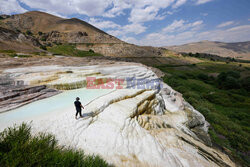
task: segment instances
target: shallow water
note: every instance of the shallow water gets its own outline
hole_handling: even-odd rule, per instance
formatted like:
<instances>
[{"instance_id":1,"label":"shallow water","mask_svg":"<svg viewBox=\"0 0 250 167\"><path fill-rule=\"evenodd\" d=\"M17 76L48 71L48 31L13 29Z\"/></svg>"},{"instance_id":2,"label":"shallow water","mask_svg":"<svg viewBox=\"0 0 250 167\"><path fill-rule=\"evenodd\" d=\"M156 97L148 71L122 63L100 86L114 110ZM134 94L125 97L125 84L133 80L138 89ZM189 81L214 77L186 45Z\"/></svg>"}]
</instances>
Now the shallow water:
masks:
<instances>
[{"instance_id":1,"label":"shallow water","mask_svg":"<svg viewBox=\"0 0 250 167\"><path fill-rule=\"evenodd\" d=\"M90 101L108 93L112 91L113 90L101 89L91 89L81 88L83 89L78 89L74 90L66 91L60 94L44 99L34 102L13 110L3 113L0 114L0 124L1 128L8 126L6 125L11 125L18 122L25 121L32 121L32 118L36 118L48 115L54 112L58 112L59 115L61 111L65 109L72 108L72 114L76 113L75 112L74 102L76 97L79 97L81 102L83 106L90 102Z\"/></svg>"}]
</instances>

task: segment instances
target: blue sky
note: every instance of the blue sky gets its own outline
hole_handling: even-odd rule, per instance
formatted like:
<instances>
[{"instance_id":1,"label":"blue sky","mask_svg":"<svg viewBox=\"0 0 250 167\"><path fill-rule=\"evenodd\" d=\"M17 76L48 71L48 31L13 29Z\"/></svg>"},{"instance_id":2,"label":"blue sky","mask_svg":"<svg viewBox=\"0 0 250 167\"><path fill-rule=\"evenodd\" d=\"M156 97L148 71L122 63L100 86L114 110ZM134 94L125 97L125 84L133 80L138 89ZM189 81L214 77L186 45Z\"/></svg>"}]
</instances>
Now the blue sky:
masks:
<instances>
[{"instance_id":1,"label":"blue sky","mask_svg":"<svg viewBox=\"0 0 250 167\"><path fill-rule=\"evenodd\" d=\"M220 41L225 42L229 42L250 41L250 0L67 0L69 1L61 0L1 0L0 14L11 14L22 13L31 10L39 10L63 17L68 18L75 17L84 20L108 33L128 42L140 45L165 46L176 45L204 40Z\"/></svg>"}]
</instances>

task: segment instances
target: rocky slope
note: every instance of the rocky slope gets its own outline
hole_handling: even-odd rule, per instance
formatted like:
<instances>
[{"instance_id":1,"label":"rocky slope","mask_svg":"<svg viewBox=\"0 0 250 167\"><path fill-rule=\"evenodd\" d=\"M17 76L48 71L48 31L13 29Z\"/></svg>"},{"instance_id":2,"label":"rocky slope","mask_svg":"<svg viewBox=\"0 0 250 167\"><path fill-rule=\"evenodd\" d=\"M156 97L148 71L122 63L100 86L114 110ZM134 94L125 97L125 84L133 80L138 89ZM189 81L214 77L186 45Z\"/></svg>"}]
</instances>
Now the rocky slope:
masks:
<instances>
[{"instance_id":1,"label":"rocky slope","mask_svg":"<svg viewBox=\"0 0 250 167\"><path fill-rule=\"evenodd\" d=\"M6 80L5 83L1 82L0 83L0 107L0 113L8 111L22 106L38 100L50 97L59 93L60 92L54 89L50 89L46 88L47 87L43 85L39 86L21 86L9 87L9 85L7 86L1 86L4 84L6 85ZM0 77L1 80L3 78L1 77Z\"/></svg>"},{"instance_id":2,"label":"rocky slope","mask_svg":"<svg viewBox=\"0 0 250 167\"><path fill-rule=\"evenodd\" d=\"M143 57L141 58L149 57L153 57L151 58L158 57L164 57L164 52L166 51L162 48L149 47L137 46L132 44L124 43L120 43L106 44L100 43L98 44L77 44L77 48L80 50L84 50L87 51L90 49L98 53L100 53L106 56L117 57Z\"/></svg>"},{"instance_id":3,"label":"rocky slope","mask_svg":"<svg viewBox=\"0 0 250 167\"><path fill-rule=\"evenodd\" d=\"M161 48L147 47L142 47L126 43L112 36L81 20L75 18L67 19L62 18L45 13L36 11L28 12L23 14L19 14L10 16L4 16L0 21L0 34L4 34L5 38L0 38L0 50L7 50L11 49L20 52L28 52L30 53L43 51L38 47L45 46L50 47L54 45L67 44L77 44L79 49L89 51L90 49L105 56L129 57L149 57L162 56L165 50ZM9 31L9 35L7 37L5 31ZM31 42L27 42L26 38L32 40ZM13 40L13 35L15 37Z\"/></svg>"},{"instance_id":4,"label":"rocky slope","mask_svg":"<svg viewBox=\"0 0 250 167\"><path fill-rule=\"evenodd\" d=\"M209 166L236 166L224 153L210 147L210 141L207 131L209 126L202 115L191 106L183 99L181 94L175 91L170 87L162 82L158 82L152 87L142 87L136 82L131 82L127 78L135 77L147 85L153 80L158 78L157 75L148 68L140 64L115 62L109 62L105 65L89 65L75 67L71 66L34 66L19 68L3 69L2 75L9 75L14 81L22 81L26 85L34 86L43 85L50 87L56 86L63 89L67 86L73 89L85 85L86 77L109 78L124 80L120 85L114 84L117 86L122 86L123 89L111 89L109 92L90 101L85 105L84 118L76 120L72 114L72 101L69 102L69 106L59 112L55 112L37 117L28 117L26 121L32 121L33 129L33 133L40 131L50 132L55 134L60 143L71 147L84 149L86 153L93 154L99 154L110 163L119 166L190 166L194 167ZM0 127L3 128L13 123L21 123L9 120L7 125L2 122ZM52 105L47 105L48 110ZM54 96L50 101L58 97ZM29 105L35 105L38 103L32 103Z\"/></svg>"},{"instance_id":5,"label":"rocky slope","mask_svg":"<svg viewBox=\"0 0 250 167\"><path fill-rule=\"evenodd\" d=\"M212 54L224 57L228 57L240 59L250 60L250 44L249 40L248 42L228 43L217 42L207 41L201 41L201 42L185 44L186 45L174 46L164 47L167 48L167 49L179 52L194 53L203 53Z\"/></svg>"},{"instance_id":6,"label":"rocky slope","mask_svg":"<svg viewBox=\"0 0 250 167\"><path fill-rule=\"evenodd\" d=\"M43 12L34 11L21 14L13 15L1 21L1 26L14 31L19 31L23 32L30 31L34 34L38 34L38 32L41 32L40 36L51 42L55 41L59 42L76 43L116 43L121 41L116 38L111 36L89 24L81 20L75 18L69 19L65 19L45 13Z\"/></svg>"},{"instance_id":7,"label":"rocky slope","mask_svg":"<svg viewBox=\"0 0 250 167\"><path fill-rule=\"evenodd\" d=\"M28 36L23 33L0 27L0 50L14 50L27 53L41 51L39 48L41 45L39 41L35 38L31 36Z\"/></svg>"}]
</instances>

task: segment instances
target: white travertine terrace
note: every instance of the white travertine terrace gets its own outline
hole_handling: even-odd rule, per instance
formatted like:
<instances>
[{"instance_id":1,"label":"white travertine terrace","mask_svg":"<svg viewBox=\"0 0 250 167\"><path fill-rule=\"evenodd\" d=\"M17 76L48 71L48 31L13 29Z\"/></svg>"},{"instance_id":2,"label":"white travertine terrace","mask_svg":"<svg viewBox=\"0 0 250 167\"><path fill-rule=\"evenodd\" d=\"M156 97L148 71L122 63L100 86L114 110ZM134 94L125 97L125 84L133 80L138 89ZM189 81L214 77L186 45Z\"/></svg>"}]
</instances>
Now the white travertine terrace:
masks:
<instances>
[{"instance_id":1,"label":"white travertine terrace","mask_svg":"<svg viewBox=\"0 0 250 167\"><path fill-rule=\"evenodd\" d=\"M180 166L189 167L236 166L226 155L204 144L199 135L192 130L194 129L199 130L201 134L207 134L208 124L203 116L184 100L180 94L164 83L160 83L164 86L160 90L154 89L132 89L128 88L120 89L113 89L108 93L93 100L88 103L83 111L85 117L81 119L75 120L71 107L66 108L58 113L52 113L39 118L32 118L33 133L44 131L54 134L61 144L79 149L83 149L86 153L93 154L98 154L110 163L116 166L144 166L178 167ZM136 77L136 79L157 79L156 74L146 67L141 65L135 65L129 66L117 64L113 64L112 67L108 66L63 67L59 66L36 67L6 70L5 73L10 73L12 77L18 80L22 80L27 84L44 84L48 85L73 83L85 80L87 76L102 78L117 78ZM125 82L123 86L127 86Z\"/></svg>"}]
</instances>

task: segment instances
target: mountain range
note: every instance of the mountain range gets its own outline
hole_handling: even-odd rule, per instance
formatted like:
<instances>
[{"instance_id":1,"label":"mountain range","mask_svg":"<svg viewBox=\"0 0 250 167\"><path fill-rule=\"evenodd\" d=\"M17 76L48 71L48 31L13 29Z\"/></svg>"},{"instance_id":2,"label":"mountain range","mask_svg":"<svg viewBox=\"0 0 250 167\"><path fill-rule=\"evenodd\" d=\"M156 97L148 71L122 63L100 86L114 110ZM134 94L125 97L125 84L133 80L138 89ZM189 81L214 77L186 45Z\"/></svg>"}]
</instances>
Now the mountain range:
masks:
<instances>
[{"instance_id":1,"label":"mountain range","mask_svg":"<svg viewBox=\"0 0 250 167\"><path fill-rule=\"evenodd\" d=\"M233 58L240 59L250 60L250 41L243 42L229 43L218 42L208 41L202 41L200 42L192 43L176 46L172 46L164 47L170 50L178 52L195 53L202 53L211 54L223 57L229 57Z\"/></svg>"}]
</instances>

